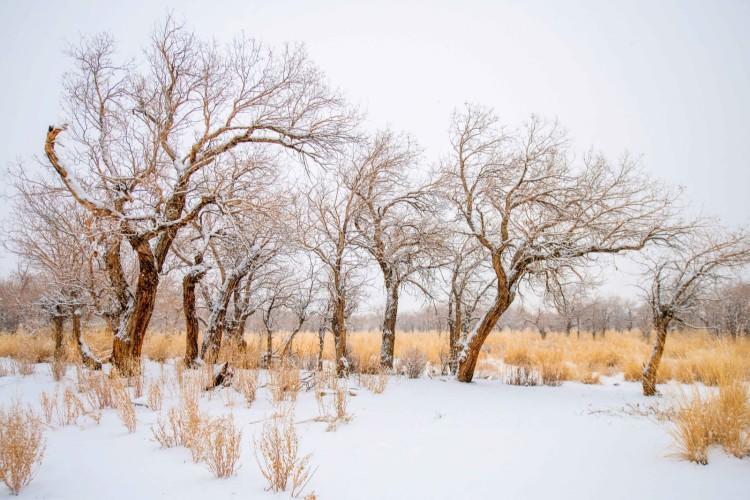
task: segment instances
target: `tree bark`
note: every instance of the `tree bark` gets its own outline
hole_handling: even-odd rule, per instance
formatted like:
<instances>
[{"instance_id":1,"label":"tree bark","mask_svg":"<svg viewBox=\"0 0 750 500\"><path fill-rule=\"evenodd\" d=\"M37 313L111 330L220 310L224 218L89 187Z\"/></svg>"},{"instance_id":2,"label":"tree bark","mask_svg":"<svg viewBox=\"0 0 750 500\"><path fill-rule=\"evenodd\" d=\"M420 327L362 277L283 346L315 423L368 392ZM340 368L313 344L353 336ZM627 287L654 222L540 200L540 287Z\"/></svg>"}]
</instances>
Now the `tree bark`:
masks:
<instances>
[{"instance_id":1,"label":"tree bark","mask_svg":"<svg viewBox=\"0 0 750 500\"><path fill-rule=\"evenodd\" d=\"M326 321L322 320L318 330L319 349L318 350L318 360L317 365L319 371L323 369L323 355L324 349L325 327L325 322Z\"/></svg>"},{"instance_id":2,"label":"tree bark","mask_svg":"<svg viewBox=\"0 0 750 500\"><path fill-rule=\"evenodd\" d=\"M453 293L451 293L449 317L448 323L449 331L449 368L450 374L455 375L457 370L460 350L460 343L463 321L463 309L460 301L453 298Z\"/></svg>"},{"instance_id":3,"label":"tree bark","mask_svg":"<svg viewBox=\"0 0 750 500\"><path fill-rule=\"evenodd\" d=\"M665 346L667 331L669 320L655 322L656 333L657 333L654 346L648 362L645 367L643 372L642 379L643 394L646 396L652 396L656 394L656 377Z\"/></svg>"},{"instance_id":4,"label":"tree bark","mask_svg":"<svg viewBox=\"0 0 750 500\"><path fill-rule=\"evenodd\" d=\"M130 376L140 373L140 367L143 342L154 308L159 281L159 275L156 262L148 240L132 238L131 243L138 256L138 277L135 295L132 308L122 318L118 331L113 340L113 365L122 376Z\"/></svg>"},{"instance_id":5,"label":"tree bark","mask_svg":"<svg viewBox=\"0 0 750 500\"><path fill-rule=\"evenodd\" d=\"M229 275L213 308L205 334L201 350L201 359L205 362L213 364L217 361L222 341L227 311L230 300L237 286L246 273L245 266L241 266Z\"/></svg>"},{"instance_id":6,"label":"tree bark","mask_svg":"<svg viewBox=\"0 0 750 500\"><path fill-rule=\"evenodd\" d=\"M334 304L333 313L331 323L331 328L334 338L336 360L337 374L340 378L348 373L349 365L346 346L347 336L345 321L345 308L346 306L344 297L337 297Z\"/></svg>"},{"instance_id":7,"label":"tree bark","mask_svg":"<svg viewBox=\"0 0 750 500\"><path fill-rule=\"evenodd\" d=\"M64 354L63 335L64 335L63 330L64 318L61 314L52 316L53 334L54 346L53 357L54 361L58 362L62 360Z\"/></svg>"},{"instance_id":8,"label":"tree bark","mask_svg":"<svg viewBox=\"0 0 750 500\"><path fill-rule=\"evenodd\" d=\"M79 309L74 310L71 318L72 334L82 361L85 366L92 370L101 370L103 364L94 356L89 347L85 342L82 336L81 319L81 313Z\"/></svg>"},{"instance_id":9,"label":"tree bark","mask_svg":"<svg viewBox=\"0 0 750 500\"><path fill-rule=\"evenodd\" d=\"M186 347L184 363L188 367L195 367L199 353L198 348L199 325L196 313L196 304L195 287L200 280L205 274L205 270L199 270L195 269L188 272L183 278L182 288L183 294L183 311L185 319L186 333ZM196 265L201 264L196 258Z\"/></svg>"},{"instance_id":10,"label":"tree bark","mask_svg":"<svg viewBox=\"0 0 750 500\"><path fill-rule=\"evenodd\" d=\"M482 345L493 329L502 315L508 308L510 304L510 300L504 295L498 297L493 305L487 312L482 320L468 336L459 355L459 360L457 374L457 380L463 382L471 382L473 378L474 373Z\"/></svg>"},{"instance_id":11,"label":"tree bark","mask_svg":"<svg viewBox=\"0 0 750 500\"><path fill-rule=\"evenodd\" d=\"M399 283L386 282L386 304L383 322L380 361L381 367L389 369L393 369L393 360L394 356L396 327L398 310L399 288Z\"/></svg>"}]
</instances>

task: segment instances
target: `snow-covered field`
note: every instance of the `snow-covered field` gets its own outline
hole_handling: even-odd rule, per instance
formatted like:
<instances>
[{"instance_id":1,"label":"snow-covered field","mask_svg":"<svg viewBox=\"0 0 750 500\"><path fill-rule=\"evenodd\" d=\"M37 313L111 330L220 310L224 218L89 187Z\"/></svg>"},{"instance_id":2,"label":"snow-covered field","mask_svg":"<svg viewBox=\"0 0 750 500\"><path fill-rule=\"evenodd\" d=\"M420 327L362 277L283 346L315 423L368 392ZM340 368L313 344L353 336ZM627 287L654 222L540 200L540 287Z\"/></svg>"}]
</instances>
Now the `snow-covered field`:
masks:
<instances>
[{"instance_id":1,"label":"snow-covered field","mask_svg":"<svg viewBox=\"0 0 750 500\"><path fill-rule=\"evenodd\" d=\"M479 381L468 386L448 379L391 379L384 393L377 395L350 383L356 394L349 403L352 420L327 433L326 424L312 420L319 412L312 392L300 393L294 413L303 453L312 453L312 463L317 469L304 494L314 491L320 500L391 499L619 499L750 499L750 459L740 460L713 449L706 467L674 458L668 423L637 414L657 402L663 409L669 398L642 398L639 385L606 378L601 386L566 383L559 387L515 387L496 381ZM281 498L288 495L268 493L254 456L252 440L274 408L264 388L250 409L237 393L234 406L227 406L228 396L215 392L201 402L212 416L231 412L243 432L242 465L235 477L216 480L204 465L193 463L186 448L162 449L152 439L150 428L158 414L142 406L137 407L138 428L132 435L126 431L114 410L105 411L99 425L83 417L78 425L48 430L45 459L32 483L21 492L21 498L95 500L178 498L183 500ZM37 365L35 375L0 377L0 403L6 405L15 399L37 405L40 392L54 390L56 383L73 385L75 375L69 371L66 381L54 383L46 365ZM156 365L148 364L149 373L159 373ZM164 411L174 403L165 398ZM0 485L0 496L9 492Z\"/></svg>"}]
</instances>

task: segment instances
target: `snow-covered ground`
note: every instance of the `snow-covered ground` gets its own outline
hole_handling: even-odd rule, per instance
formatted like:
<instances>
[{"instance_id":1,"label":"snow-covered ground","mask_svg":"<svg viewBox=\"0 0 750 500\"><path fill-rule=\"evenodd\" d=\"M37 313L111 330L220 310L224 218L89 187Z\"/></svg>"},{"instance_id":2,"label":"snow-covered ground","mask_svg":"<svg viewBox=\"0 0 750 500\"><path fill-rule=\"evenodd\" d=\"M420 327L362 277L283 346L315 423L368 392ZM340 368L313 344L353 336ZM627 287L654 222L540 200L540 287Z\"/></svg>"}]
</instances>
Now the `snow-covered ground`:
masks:
<instances>
[{"instance_id":1,"label":"snow-covered ground","mask_svg":"<svg viewBox=\"0 0 750 500\"><path fill-rule=\"evenodd\" d=\"M649 399L640 396L639 385L606 378L601 386L566 383L559 387L515 387L496 381L481 381L468 385L445 379L410 380L393 377L384 393L377 395L358 388L348 407L353 419L328 433L325 423L311 421L318 413L313 393L299 393L295 414L303 452L312 454L312 465L318 468L304 493L314 491L320 500L392 499L618 499L750 499L750 459L739 460L714 449L705 467L675 458L667 423L634 412L654 404L666 405L669 398ZM239 394L233 407L227 407L227 398L215 393L201 403L212 416L231 411L243 431L242 466L231 479L215 479L204 465L192 463L188 449L162 449L152 440L150 428L158 414L138 406L138 431L129 435L113 410L105 411L99 426L83 417L79 425L48 430L45 460L32 483L21 494L21 498L97 500L177 498L181 500L287 498L264 491L265 484L255 460L252 441L272 409L268 393L262 388L254 405L248 410ZM0 405L17 399L38 405L38 394L56 387L46 365L37 365L35 375L0 377ZM71 371L66 382L72 386L75 376ZM155 374L159 369L151 363L148 370ZM164 411L173 404L165 398ZM9 492L0 485L0 496Z\"/></svg>"}]
</instances>

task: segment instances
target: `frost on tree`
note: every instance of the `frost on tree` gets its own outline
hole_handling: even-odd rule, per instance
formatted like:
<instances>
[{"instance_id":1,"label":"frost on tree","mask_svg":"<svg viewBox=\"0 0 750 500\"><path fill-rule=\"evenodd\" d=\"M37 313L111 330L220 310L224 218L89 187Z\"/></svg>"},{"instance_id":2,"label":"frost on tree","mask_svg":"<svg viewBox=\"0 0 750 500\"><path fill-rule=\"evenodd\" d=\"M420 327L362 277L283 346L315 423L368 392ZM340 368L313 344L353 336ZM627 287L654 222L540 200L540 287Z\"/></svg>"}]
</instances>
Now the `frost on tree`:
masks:
<instances>
[{"instance_id":1,"label":"frost on tree","mask_svg":"<svg viewBox=\"0 0 750 500\"><path fill-rule=\"evenodd\" d=\"M534 117L520 130L509 130L498 127L497 119L490 110L470 105L464 111L453 115L450 134L451 154L441 165L441 182L445 198L451 203L457 222L462 225L462 230L479 244L484 260L491 268L496 280L492 290L493 298L486 312L459 345L457 379L471 382L482 345L505 311L511 306L522 282L534 286L551 276L568 274L578 267L591 263L594 256L641 249L652 241L668 237L671 232L668 223L673 196L660 186L642 177L627 158L615 167L599 155L588 153L577 163L573 162L566 137L555 124L546 124Z\"/></svg>"},{"instance_id":2,"label":"frost on tree","mask_svg":"<svg viewBox=\"0 0 750 500\"><path fill-rule=\"evenodd\" d=\"M208 207L227 207L226 187L243 178L243 168L258 151L289 151L294 158L324 163L330 154L352 138L353 116L340 97L328 88L319 70L308 59L302 47L287 46L276 52L251 39L238 38L226 47L201 41L193 34L169 19L155 32L147 49L145 64L120 63L116 60L113 41L105 34L92 38L74 51L75 70L64 78L64 99L69 125L49 126L44 147L47 158L67 194L110 230L107 274L120 305L113 345L113 364L123 373L138 371L144 337L154 309L157 288L176 236ZM133 282L127 279L122 260L123 250L135 261L136 277Z\"/></svg>"}]
</instances>

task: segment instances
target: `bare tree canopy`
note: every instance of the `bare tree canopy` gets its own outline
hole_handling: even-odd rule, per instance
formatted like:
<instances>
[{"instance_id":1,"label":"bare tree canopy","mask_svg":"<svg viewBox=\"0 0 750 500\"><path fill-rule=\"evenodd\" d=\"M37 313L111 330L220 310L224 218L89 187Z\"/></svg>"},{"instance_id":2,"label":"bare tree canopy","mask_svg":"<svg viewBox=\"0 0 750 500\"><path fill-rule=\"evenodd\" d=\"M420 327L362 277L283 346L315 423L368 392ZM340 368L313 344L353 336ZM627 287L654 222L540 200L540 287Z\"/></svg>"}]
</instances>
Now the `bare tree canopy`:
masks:
<instances>
[{"instance_id":1,"label":"bare tree canopy","mask_svg":"<svg viewBox=\"0 0 750 500\"><path fill-rule=\"evenodd\" d=\"M590 264L597 254L611 254L641 249L651 241L667 239L672 232L669 223L674 197L667 191L640 175L631 161L626 158L615 167L601 156L589 152L578 165L572 161L567 139L556 124L547 124L534 117L519 132L499 128L497 119L491 110L468 105L465 110L454 114L451 127L451 153L441 167L444 195L452 204L465 232L482 245L484 258L491 264L497 280L494 301L482 319L466 338L459 356L458 379L467 382L471 380L481 346L501 316L513 301L521 283L537 284L548 276L568 274L578 266Z\"/></svg>"},{"instance_id":2,"label":"bare tree canopy","mask_svg":"<svg viewBox=\"0 0 750 500\"><path fill-rule=\"evenodd\" d=\"M443 264L443 244L446 232L439 222L439 211L434 187L430 185L419 185L417 177L418 155L410 141L387 131L377 134L367 146L366 154L352 166L356 173L349 177L350 188L356 195L359 206L354 222L357 229L356 244L365 250L377 264L382 274L386 297L382 334L380 362L383 367L393 368L393 359L399 298L399 294L403 287L410 286L424 290L424 285L432 272Z\"/></svg>"},{"instance_id":3,"label":"bare tree canopy","mask_svg":"<svg viewBox=\"0 0 750 500\"><path fill-rule=\"evenodd\" d=\"M657 334L651 356L645 366L643 374L643 391L645 395L654 395L656 391L656 376L665 345L668 330L672 322L685 323L715 292L718 285L730 278L732 272L750 263L750 235L745 230L729 233L715 227L703 227L697 226L692 231L671 240L668 250L653 257L647 263L647 277L652 284L646 293L653 319L653 324Z\"/></svg>"},{"instance_id":4,"label":"bare tree canopy","mask_svg":"<svg viewBox=\"0 0 750 500\"><path fill-rule=\"evenodd\" d=\"M259 150L272 155L277 151L290 151L304 161L322 162L352 139L355 116L336 93L328 88L321 73L308 59L301 46L288 46L278 53L249 38L239 38L225 48L202 40L169 18L153 34L144 59L137 64L117 61L113 42L106 34L94 37L72 52L77 68L65 77L65 102L69 124L49 126L44 151L66 192L97 219L101 231L110 233L107 264L111 282L120 300L121 308L114 346L114 363L120 371L129 372L138 361L145 332L151 318L159 276L179 230L196 219L205 207L231 204L225 189L247 175L243 165L251 165ZM120 255L122 242L127 243L138 261L138 275L134 291L124 277ZM225 165L240 166L228 170Z\"/></svg>"}]
</instances>

